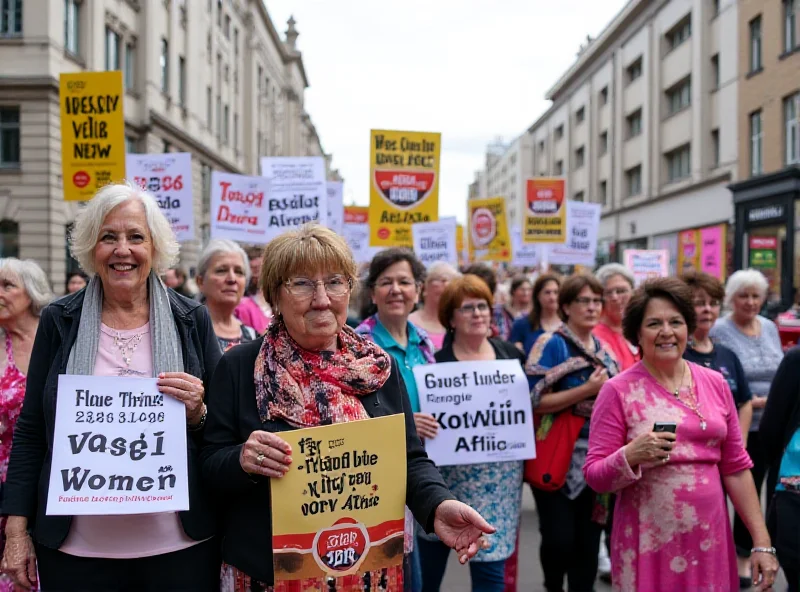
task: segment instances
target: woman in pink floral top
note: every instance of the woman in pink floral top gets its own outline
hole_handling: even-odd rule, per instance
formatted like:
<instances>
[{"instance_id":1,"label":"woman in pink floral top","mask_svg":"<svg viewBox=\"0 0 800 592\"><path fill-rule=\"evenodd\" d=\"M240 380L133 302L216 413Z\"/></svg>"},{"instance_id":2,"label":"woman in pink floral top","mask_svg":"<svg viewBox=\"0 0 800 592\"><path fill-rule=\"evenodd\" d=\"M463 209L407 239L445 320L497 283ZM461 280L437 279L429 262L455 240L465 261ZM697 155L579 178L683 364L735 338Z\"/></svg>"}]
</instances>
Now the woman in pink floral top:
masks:
<instances>
[{"instance_id":1,"label":"woman in pink floral top","mask_svg":"<svg viewBox=\"0 0 800 592\"><path fill-rule=\"evenodd\" d=\"M0 262L0 327L5 344L5 356L0 355L0 481L5 482L14 429L24 399L28 366L33 343L39 323L39 313L52 297L46 276L37 264L29 260L24 261L14 258L2 258ZM3 573L0 577L0 592L14 591L12 579ZM0 533L4 532L6 518L0 519ZM1 550L5 545L5 537L2 533Z\"/></svg>"},{"instance_id":2,"label":"woman in pink floral top","mask_svg":"<svg viewBox=\"0 0 800 592\"><path fill-rule=\"evenodd\" d=\"M753 581L764 590L773 585L778 565L760 510L749 468L753 465L743 446L735 405L729 387L720 374L681 359L690 333L694 332L695 318L691 289L678 279L663 278L649 281L634 294L627 308L623 325L625 337L640 348L643 360L602 386L592 414L588 454L584 468L585 480L596 492L617 492L611 547L613 589L625 591L738 591L739 583L734 546L723 487L753 537ZM656 429L656 423L668 424Z\"/></svg>"}]
</instances>

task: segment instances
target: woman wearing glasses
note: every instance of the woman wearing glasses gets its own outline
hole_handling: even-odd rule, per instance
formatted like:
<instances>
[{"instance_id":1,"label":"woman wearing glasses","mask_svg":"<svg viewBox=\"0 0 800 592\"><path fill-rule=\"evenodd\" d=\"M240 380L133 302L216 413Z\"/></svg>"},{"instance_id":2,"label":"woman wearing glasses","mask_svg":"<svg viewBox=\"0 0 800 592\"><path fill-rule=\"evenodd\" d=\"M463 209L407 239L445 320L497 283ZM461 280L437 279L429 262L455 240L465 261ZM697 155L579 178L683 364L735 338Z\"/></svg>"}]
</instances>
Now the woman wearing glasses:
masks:
<instances>
[{"instance_id":1,"label":"woman wearing glasses","mask_svg":"<svg viewBox=\"0 0 800 592\"><path fill-rule=\"evenodd\" d=\"M464 563L485 544L482 534L494 531L473 509L453 499L433 463L427 458L417 435L404 382L394 359L373 343L359 336L345 324L351 290L356 278L356 264L343 238L318 225L309 225L274 238L264 250L260 284L267 302L276 313L263 339L234 347L222 357L208 391L208 415L201 458L206 482L226 507L220 521L224 565L220 590L240 592L272 589L274 577L272 556L270 479L282 478L299 460L279 432L401 413L405 414L407 461L406 502L417 520L427 531L435 531L447 545L455 548ZM277 583L273 590L355 590L402 589L402 571L399 567L326 579L310 579Z\"/></svg>"},{"instance_id":2,"label":"woman wearing glasses","mask_svg":"<svg viewBox=\"0 0 800 592\"><path fill-rule=\"evenodd\" d=\"M540 339L531 350L526 366L533 388L534 411L541 419L537 433L537 442L551 435L550 427L560 414L568 414L579 430L575 439L564 485L554 492L533 488L540 524L541 539L540 557L545 579L545 587L548 591L563 590L566 575L569 591L593 591L598 565L598 555L601 535L607 512L607 498L599 498L587 485L582 473L588 449L589 425L595 398L605 381L618 373L617 363L592 332L596 328L603 309L603 285L592 275L573 275L562 283L559 293L559 311L564 323L547 341Z\"/></svg>"},{"instance_id":3,"label":"woman wearing glasses","mask_svg":"<svg viewBox=\"0 0 800 592\"><path fill-rule=\"evenodd\" d=\"M626 306L630 300L634 286L634 278L630 270L618 263L610 263L599 268L594 275L603 287L604 305L602 315L593 332L594 336L614 355L621 371L627 370L639 360L639 351L623 336L622 323Z\"/></svg>"},{"instance_id":4,"label":"woman wearing glasses","mask_svg":"<svg viewBox=\"0 0 800 592\"><path fill-rule=\"evenodd\" d=\"M504 588L505 561L514 551L521 504L522 478L522 461L439 467L441 474L453 493L460 501L480 509L481 513L498 531L490 538L488 547L478 553L470 566L473 590L483 592L502 592ZM524 362L523 354L513 345L499 339L487 337L491 325L493 297L485 282L474 275L466 275L450 281L442 295L439 310L440 323L447 328L451 338L435 356L437 362L459 362L504 359L513 359ZM446 569L449 546L434 537L422 534L418 539L423 581L423 592L438 591Z\"/></svg>"}]
</instances>

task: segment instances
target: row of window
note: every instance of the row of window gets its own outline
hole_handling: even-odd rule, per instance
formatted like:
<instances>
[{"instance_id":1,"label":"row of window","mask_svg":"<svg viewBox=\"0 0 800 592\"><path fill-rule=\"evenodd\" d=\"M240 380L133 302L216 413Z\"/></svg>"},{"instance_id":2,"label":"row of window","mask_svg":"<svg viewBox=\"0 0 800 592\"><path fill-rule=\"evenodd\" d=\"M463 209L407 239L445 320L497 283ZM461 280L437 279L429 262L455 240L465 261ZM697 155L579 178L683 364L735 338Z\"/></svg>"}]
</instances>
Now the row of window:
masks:
<instances>
[{"instance_id":1,"label":"row of window","mask_svg":"<svg viewBox=\"0 0 800 592\"><path fill-rule=\"evenodd\" d=\"M782 51L786 53L794 51L798 48L797 27L797 6L800 0L782 0L783 12L782 32L783 40ZM751 74L757 73L763 69L763 48L762 25L762 15L758 15L749 22L749 69Z\"/></svg>"},{"instance_id":2,"label":"row of window","mask_svg":"<svg viewBox=\"0 0 800 592\"><path fill-rule=\"evenodd\" d=\"M211 131L214 121L214 110L216 110L216 123L215 134L218 140L224 145L230 144L231 137L230 130L230 109L228 105L223 105L221 96L217 95L215 101L212 101L213 92L211 86L206 86L206 120L207 128ZM237 113L233 113L233 146L235 150L239 151L239 117Z\"/></svg>"},{"instance_id":3,"label":"row of window","mask_svg":"<svg viewBox=\"0 0 800 592\"><path fill-rule=\"evenodd\" d=\"M787 166L791 165L800 164L800 91L784 99L783 104L784 136L784 162ZM753 176L762 174L764 170L764 160L763 155L764 137L762 111L758 110L750 114L749 120L750 134L750 171Z\"/></svg>"}]
</instances>

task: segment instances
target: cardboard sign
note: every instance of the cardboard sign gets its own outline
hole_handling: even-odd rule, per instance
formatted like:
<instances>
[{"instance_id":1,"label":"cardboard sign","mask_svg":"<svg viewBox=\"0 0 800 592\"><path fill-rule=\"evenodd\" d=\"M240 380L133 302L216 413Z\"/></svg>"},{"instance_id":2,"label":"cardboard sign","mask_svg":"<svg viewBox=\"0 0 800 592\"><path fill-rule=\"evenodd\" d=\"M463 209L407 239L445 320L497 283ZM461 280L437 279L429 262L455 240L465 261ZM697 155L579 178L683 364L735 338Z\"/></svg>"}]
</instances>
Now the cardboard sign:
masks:
<instances>
[{"instance_id":1,"label":"cardboard sign","mask_svg":"<svg viewBox=\"0 0 800 592\"><path fill-rule=\"evenodd\" d=\"M118 71L61 73L60 80L62 170L64 199L70 201L89 201L99 189L110 183L122 181L125 177L125 145L122 72Z\"/></svg>"},{"instance_id":2,"label":"cardboard sign","mask_svg":"<svg viewBox=\"0 0 800 592\"><path fill-rule=\"evenodd\" d=\"M344 215L343 196L343 182L337 182L329 181L326 183L327 191L327 226L337 234L341 234Z\"/></svg>"},{"instance_id":3,"label":"cardboard sign","mask_svg":"<svg viewBox=\"0 0 800 592\"><path fill-rule=\"evenodd\" d=\"M665 250L643 250L629 249L624 252L624 265L633 273L635 281L635 285L638 286L649 279L660 277L666 277L668 274L669 260L669 253Z\"/></svg>"},{"instance_id":4,"label":"cardboard sign","mask_svg":"<svg viewBox=\"0 0 800 592\"><path fill-rule=\"evenodd\" d=\"M158 391L157 378L101 377L79 375L59 375L52 459L46 515L112 515L183 511L189 509L187 459L186 412L184 404Z\"/></svg>"},{"instance_id":5,"label":"cardboard sign","mask_svg":"<svg viewBox=\"0 0 800 592\"><path fill-rule=\"evenodd\" d=\"M526 198L525 229L522 240L527 243L563 243L566 239L565 179L561 178L553 178L537 177L526 181Z\"/></svg>"},{"instance_id":6,"label":"cardboard sign","mask_svg":"<svg viewBox=\"0 0 800 592\"><path fill-rule=\"evenodd\" d=\"M369 246L370 229L368 223L344 223L342 229L342 236L345 240L352 251L354 259L357 264L368 263L372 260L374 253L380 250Z\"/></svg>"},{"instance_id":7,"label":"cardboard sign","mask_svg":"<svg viewBox=\"0 0 800 592\"><path fill-rule=\"evenodd\" d=\"M310 222L327 222L327 184L325 178L325 163L323 157L262 157L261 162L262 176L270 179L269 193L266 205L267 209L267 241L287 231Z\"/></svg>"},{"instance_id":8,"label":"cardboard sign","mask_svg":"<svg viewBox=\"0 0 800 592\"><path fill-rule=\"evenodd\" d=\"M456 246L456 222L455 217L432 222L419 223L412 225L412 230L415 253L421 262L427 267L439 261L443 261L455 266L459 263Z\"/></svg>"},{"instance_id":9,"label":"cardboard sign","mask_svg":"<svg viewBox=\"0 0 800 592\"><path fill-rule=\"evenodd\" d=\"M273 561L276 581L326 577L339 577L401 564L403 559L404 510L406 497L406 448L404 415L400 414L380 418L284 432L279 435L292 447L294 464L289 472L281 479L271 479Z\"/></svg>"},{"instance_id":10,"label":"cardboard sign","mask_svg":"<svg viewBox=\"0 0 800 592\"><path fill-rule=\"evenodd\" d=\"M211 221L210 228L211 238L228 239L249 244L266 244L272 235L268 232L268 213L266 200L269 193L270 181L264 177L244 176L212 171L211 182Z\"/></svg>"},{"instance_id":11,"label":"cardboard sign","mask_svg":"<svg viewBox=\"0 0 800 592\"><path fill-rule=\"evenodd\" d=\"M470 260L476 262L489 261L510 262L512 257L510 238L506 214L505 201L504 197L468 200L469 246Z\"/></svg>"},{"instance_id":12,"label":"cardboard sign","mask_svg":"<svg viewBox=\"0 0 800 592\"><path fill-rule=\"evenodd\" d=\"M195 238L192 182L191 153L169 153L165 154L126 154L127 177L155 197L162 212L170 223L178 241L187 241Z\"/></svg>"},{"instance_id":13,"label":"cardboard sign","mask_svg":"<svg viewBox=\"0 0 800 592\"><path fill-rule=\"evenodd\" d=\"M370 245L376 247L413 247L411 225L415 223L438 221L439 166L441 139L440 133L372 130L370 141L370 198L369 221L371 229Z\"/></svg>"},{"instance_id":14,"label":"cardboard sign","mask_svg":"<svg viewBox=\"0 0 800 592\"><path fill-rule=\"evenodd\" d=\"M551 244L548 248L548 254L549 264L581 265L593 267L596 261L597 239L602 206L598 204L573 201L566 201L567 219L567 230L565 243L559 244Z\"/></svg>"},{"instance_id":15,"label":"cardboard sign","mask_svg":"<svg viewBox=\"0 0 800 592\"><path fill-rule=\"evenodd\" d=\"M541 262L543 253L548 248L547 245L523 243L522 238L522 234L521 229L515 228L512 232L512 265L519 267L537 267Z\"/></svg>"},{"instance_id":16,"label":"cardboard sign","mask_svg":"<svg viewBox=\"0 0 800 592\"><path fill-rule=\"evenodd\" d=\"M416 366L413 370L420 396L421 411L437 418L439 430L436 437L426 441L426 452L437 465L444 466L520 460L535 458L535 448L532 407L528 382L518 360L455 362Z\"/></svg>"}]
</instances>

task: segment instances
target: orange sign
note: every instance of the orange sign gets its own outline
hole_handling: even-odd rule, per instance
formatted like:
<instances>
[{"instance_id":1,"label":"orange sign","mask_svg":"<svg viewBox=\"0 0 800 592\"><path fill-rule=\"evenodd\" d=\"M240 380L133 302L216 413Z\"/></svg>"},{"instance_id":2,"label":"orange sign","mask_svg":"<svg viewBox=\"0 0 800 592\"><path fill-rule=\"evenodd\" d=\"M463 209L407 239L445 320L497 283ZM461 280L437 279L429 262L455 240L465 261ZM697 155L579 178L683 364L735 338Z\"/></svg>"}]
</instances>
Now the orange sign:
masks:
<instances>
[{"instance_id":1,"label":"orange sign","mask_svg":"<svg viewBox=\"0 0 800 592\"><path fill-rule=\"evenodd\" d=\"M344 206L344 223L349 223L353 224L358 223L368 223L369 212L369 208L365 206Z\"/></svg>"},{"instance_id":2,"label":"orange sign","mask_svg":"<svg viewBox=\"0 0 800 592\"><path fill-rule=\"evenodd\" d=\"M564 243L566 239L566 221L565 182L563 178L550 178L541 177L526 180L526 205L523 243Z\"/></svg>"}]
</instances>

